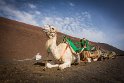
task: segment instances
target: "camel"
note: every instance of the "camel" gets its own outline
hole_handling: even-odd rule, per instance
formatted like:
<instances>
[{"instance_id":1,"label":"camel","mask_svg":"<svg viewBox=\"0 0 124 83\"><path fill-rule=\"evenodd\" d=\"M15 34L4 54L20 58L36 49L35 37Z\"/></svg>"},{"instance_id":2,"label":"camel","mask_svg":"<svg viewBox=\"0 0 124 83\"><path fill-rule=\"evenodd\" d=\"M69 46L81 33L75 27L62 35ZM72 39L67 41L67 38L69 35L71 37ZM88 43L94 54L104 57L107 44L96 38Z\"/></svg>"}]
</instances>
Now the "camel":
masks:
<instances>
[{"instance_id":1,"label":"camel","mask_svg":"<svg viewBox=\"0 0 124 83\"><path fill-rule=\"evenodd\" d=\"M93 61L98 61L98 60L101 56L101 51L99 50L97 50L93 52L89 52L89 56L88 56L86 51L83 51L82 53L84 57L85 57L88 62L91 62L93 58Z\"/></svg>"},{"instance_id":2,"label":"camel","mask_svg":"<svg viewBox=\"0 0 124 83\"><path fill-rule=\"evenodd\" d=\"M102 53L101 57L103 60L108 59L112 59L116 58L117 55L116 52L112 51L104 50L102 48Z\"/></svg>"},{"instance_id":3,"label":"camel","mask_svg":"<svg viewBox=\"0 0 124 83\"><path fill-rule=\"evenodd\" d=\"M63 64L57 64L54 62L50 63L52 62L46 62L46 68L58 67L58 68L62 70L63 69L68 68L66 67L71 67L72 62L73 64L78 58L78 62L80 62L79 54L75 55L76 54L72 48L70 47L68 43L64 43L64 42L59 44L59 45L56 44L57 38L57 31L55 27L50 25L46 25L45 27L44 25L44 30L43 30L46 34L49 39L47 40L46 45L46 49L50 49L51 52L54 58L62 63Z\"/></svg>"},{"instance_id":4,"label":"camel","mask_svg":"<svg viewBox=\"0 0 124 83\"><path fill-rule=\"evenodd\" d=\"M92 58L94 62L95 61L108 59L112 59L116 58L116 54L117 55L114 51L110 51L104 50L98 47L97 47L96 51L91 52L93 51L89 51L89 57L86 51L83 51L82 53L85 59L89 62L91 62Z\"/></svg>"},{"instance_id":5,"label":"camel","mask_svg":"<svg viewBox=\"0 0 124 83\"><path fill-rule=\"evenodd\" d=\"M83 51L82 53L85 59L89 62L91 62L93 58L93 61L98 61L99 58L101 58L101 54L102 54L100 49L98 47L97 50L93 51L89 51L89 55L88 57L87 51Z\"/></svg>"}]
</instances>

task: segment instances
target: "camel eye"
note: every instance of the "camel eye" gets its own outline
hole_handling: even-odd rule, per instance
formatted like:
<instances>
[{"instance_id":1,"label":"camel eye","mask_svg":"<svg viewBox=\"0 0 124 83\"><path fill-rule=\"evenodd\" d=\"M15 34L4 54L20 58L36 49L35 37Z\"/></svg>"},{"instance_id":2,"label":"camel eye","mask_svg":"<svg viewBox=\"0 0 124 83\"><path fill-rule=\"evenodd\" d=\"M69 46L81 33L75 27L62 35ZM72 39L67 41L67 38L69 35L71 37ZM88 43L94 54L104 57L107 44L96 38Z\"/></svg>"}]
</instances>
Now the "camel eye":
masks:
<instances>
[{"instance_id":1,"label":"camel eye","mask_svg":"<svg viewBox=\"0 0 124 83\"><path fill-rule=\"evenodd\" d=\"M50 28L53 30L54 30L54 28Z\"/></svg>"}]
</instances>

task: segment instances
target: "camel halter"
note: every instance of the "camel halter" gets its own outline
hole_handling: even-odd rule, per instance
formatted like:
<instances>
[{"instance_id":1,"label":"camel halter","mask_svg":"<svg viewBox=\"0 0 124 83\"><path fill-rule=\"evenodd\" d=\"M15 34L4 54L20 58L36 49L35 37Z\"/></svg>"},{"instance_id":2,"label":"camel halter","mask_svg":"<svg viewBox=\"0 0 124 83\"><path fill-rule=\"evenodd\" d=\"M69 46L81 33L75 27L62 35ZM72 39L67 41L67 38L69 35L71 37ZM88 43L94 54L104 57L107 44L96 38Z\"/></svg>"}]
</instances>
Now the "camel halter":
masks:
<instances>
[{"instance_id":1,"label":"camel halter","mask_svg":"<svg viewBox=\"0 0 124 83\"><path fill-rule=\"evenodd\" d=\"M48 32L46 34L48 38L50 36L55 37L56 33L57 32ZM53 33L55 34L53 35L52 33Z\"/></svg>"}]
</instances>

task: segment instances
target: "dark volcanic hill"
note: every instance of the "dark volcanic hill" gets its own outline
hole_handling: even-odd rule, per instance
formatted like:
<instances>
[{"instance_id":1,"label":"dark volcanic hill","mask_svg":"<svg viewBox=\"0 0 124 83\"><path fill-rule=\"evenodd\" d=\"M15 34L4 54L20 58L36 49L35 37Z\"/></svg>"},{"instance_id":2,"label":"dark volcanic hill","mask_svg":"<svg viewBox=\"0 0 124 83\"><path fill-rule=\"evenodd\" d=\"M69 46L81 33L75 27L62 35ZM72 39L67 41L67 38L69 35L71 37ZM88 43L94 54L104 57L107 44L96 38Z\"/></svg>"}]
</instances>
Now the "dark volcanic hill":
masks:
<instances>
[{"instance_id":1,"label":"dark volcanic hill","mask_svg":"<svg viewBox=\"0 0 124 83\"><path fill-rule=\"evenodd\" d=\"M0 18L0 58L3 59L8 58L6 57L13 58L19 58L24 59L22 58L32 57L38 53L38 52L42 54L40 55L46 55L45 43L47 40L47 38L44 32L43 32L41 27L39 27L23 23L15 21L1 17ZM124 52L114 47L107 44L101 43L93 43L99 45L100 47L108 50L112 50L118 53L119 54L124 54ZM65 34L59 33L58 34L58 38L57 42L60 43L62 40L62 36ZM72 39L76 41L76 40L80 40L77 38L75 38L70 36L71 38Z\"/></svg>"}]
</instances>

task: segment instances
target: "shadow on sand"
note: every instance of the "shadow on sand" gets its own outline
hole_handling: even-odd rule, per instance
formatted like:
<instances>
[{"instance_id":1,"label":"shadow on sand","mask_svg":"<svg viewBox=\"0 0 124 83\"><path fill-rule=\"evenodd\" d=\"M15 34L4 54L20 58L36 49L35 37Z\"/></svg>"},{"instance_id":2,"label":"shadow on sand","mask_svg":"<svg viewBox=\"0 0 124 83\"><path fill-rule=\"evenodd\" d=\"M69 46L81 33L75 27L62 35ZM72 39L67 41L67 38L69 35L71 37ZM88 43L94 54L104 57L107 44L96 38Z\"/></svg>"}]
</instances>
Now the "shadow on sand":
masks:
<instances>
[{"instance_id":1,"label":"shadow on sand","mask_svg":"<svg viewBox=\"0 0 124 83\"><path fill-rule=\"evenodd\" d=\"M35 64L34 62L34 65L45 66L45 63L40 62L36 62Z\"/></svg>"}]
</instances>

